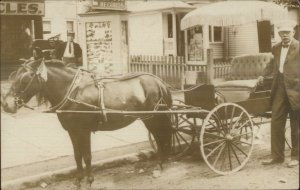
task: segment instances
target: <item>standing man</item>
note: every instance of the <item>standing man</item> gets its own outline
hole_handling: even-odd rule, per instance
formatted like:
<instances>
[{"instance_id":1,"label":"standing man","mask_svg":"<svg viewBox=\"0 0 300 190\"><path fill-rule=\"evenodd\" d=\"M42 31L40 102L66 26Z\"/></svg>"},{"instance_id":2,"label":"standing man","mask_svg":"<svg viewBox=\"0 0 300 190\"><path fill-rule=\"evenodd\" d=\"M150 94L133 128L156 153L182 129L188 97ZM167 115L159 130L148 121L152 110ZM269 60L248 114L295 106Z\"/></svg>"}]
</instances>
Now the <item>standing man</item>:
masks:
<instances>
[{"instance_id":1,"label":"standing man","mask_svg":"<svg viewBox=\"0 0 300 190\"><path fill-rule=\"evenodd\" d=\"M57 58L60 59L67 64L72 63L76 64L76 66L82 66L82 50L79 44L75 43L74 40L75 33L73 32L68 32L67 35L67 42L61 44L56 51L57 51Z\"/></svg>"},{"instance_id":2,"label":"standing man","mask_svg":"<svg viewBox=\"0 0 300 190\"><path fill-rule=\"evenodd\" d=\"M299 46L299 42L293 37L295 33L294 28L296 26L296 22L288 20L278 23L278 31L282 41L273 47L272 52L274 59L266 68L264 72L264 76L273 75L273 82L271 90L272 115L271 124L271 150L272 158L261 163L264 165L270 165L284 162L285 128L288 114L290 119L291 135L292 146L291 155L291 159L288 163L287 167L295 167L299 165L299 138L300 96L300 65ZM261 75L258 79L261 84L264 81Z\"/></svg>"}]
</instances>

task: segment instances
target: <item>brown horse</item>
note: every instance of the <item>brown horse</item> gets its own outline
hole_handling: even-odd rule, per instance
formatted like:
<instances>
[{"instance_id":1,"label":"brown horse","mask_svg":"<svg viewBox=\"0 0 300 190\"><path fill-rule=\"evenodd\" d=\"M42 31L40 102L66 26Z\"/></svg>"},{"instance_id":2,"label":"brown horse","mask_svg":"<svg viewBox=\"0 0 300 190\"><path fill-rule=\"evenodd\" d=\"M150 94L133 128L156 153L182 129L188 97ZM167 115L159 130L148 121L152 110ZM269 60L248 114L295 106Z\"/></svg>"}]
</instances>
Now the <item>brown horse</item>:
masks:
<instances>
[{"instance_id":1,"label":"brown horse","mask_svg":"<svg viewBox=\"0 0 300 190\"><path fill-rule=\"evenodd\" d=\"M40 60L29 62L20 67L12 77L13 81L12 85L8 93L4 96L2 104L4 111L11 113L16 113L19 108L25 105L35 95L41 95L50 102L54 111L59 108L66 110L78 110L83 111L94 110L92 106L99 107L99 90L95 81L98 81L92 73L84 72L78 73L78 69L66 66L62 62L53 60L45 61L41 59ZM170 92L160 79L152 75L144 74L130 76L119 78L115 78L103 83L103 103L107 109L134 111L145 111L154 110L160 101L164 100L167 109L171 107L172 101ZM58 119L65 130L67 130L72 141L77 169L76 185L80 187L80 182L84 177L82 161L84 160L86 167L87 182L91 185L94 180L91 169L91 131L103 131L116 130L125 127L137 119L136 118L118 114L107 114L107 120L103 120L103 114L58 113ZM165 159L170 148L171 129L171 122L170 117L166 114L154 115L144 120L144 124L153 135L158 145L158 152L161 162ZM66 94L77 102L66 101ZM74 77L79 75L80 80L74 83Z\"/></svg>"}]
</instances>

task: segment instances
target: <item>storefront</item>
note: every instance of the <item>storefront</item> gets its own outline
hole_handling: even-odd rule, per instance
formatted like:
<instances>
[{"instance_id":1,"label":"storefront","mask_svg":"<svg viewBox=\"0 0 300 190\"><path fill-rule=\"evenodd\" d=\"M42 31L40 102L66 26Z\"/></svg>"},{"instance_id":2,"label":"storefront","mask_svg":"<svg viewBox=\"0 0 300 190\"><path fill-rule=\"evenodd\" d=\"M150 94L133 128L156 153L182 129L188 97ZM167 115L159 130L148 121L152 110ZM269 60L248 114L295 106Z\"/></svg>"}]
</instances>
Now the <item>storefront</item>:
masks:
<instances>
[{"instance_id":1,"label":"storefront","mask_svg":"<svg viewBox=\"0 0 300 190\"><path fill-rule=\"evenodd\" d=\"M90 70L96 71L104 75L124 73L127 72L128 52L128 13L126 10L126 4L125 0L94 0L90 11L86 13L80 14L79 32L80 44L85 44L82 48L83 52L83 66Z\"/></svg>"},{"instance_id":2,"label":"storefront","mask_svg":"<svg viewBox=\"0 0 300 190\"><path fill-rule=\"evenodd\" d=\"M34 39L43 39L42 26L42 17L44 14L44 0L31 0L23 1L1 0L0 4L1 26L1 76L6 75L12 68L21 63L23 63L18 60L21 58L28 58L31 56L31 52L30 48L31 44Z\"/></svg>"}]
</instances>

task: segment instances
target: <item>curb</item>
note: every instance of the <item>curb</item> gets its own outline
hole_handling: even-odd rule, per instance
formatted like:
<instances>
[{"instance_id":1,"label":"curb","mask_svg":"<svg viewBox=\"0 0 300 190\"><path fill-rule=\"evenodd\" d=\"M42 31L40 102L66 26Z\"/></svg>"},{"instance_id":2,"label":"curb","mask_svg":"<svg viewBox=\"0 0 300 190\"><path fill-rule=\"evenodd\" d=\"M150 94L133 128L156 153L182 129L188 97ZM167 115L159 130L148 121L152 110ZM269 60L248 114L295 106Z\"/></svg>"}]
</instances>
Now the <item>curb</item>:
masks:
<instances>
[{"instance_id":1,"label":"curb","mask_svg":"<svg viewBox=\"0 0 300 190\"><path fill-rule=\"evenodd\" d=\"M26 177L21 178L8 181L1 184L1 189L5 190L6 189L21 189L40 186L43 183L49 184L55 182L68 179L74 177L76 170L76 166L72 167L64 168L62 169L49 172L41 173L37 175ZM125 155L92 162L92 165L93 171L115 167L130 163L133 163L141 161L148 160L153 157L155 151L148 149L147 150L143 150L137 153L133 153Z\"/></svg>"}]
</instances>

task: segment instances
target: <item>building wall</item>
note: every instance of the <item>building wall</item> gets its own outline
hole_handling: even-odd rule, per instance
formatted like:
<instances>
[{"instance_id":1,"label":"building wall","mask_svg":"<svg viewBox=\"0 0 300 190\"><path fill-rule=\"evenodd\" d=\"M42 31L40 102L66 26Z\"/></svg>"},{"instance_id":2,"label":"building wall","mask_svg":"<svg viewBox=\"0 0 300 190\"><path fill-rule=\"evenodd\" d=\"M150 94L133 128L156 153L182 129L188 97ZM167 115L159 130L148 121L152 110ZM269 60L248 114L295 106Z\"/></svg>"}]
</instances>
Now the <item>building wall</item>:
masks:
<instances>
[{"instance_id":1,"label":"building wall","mask_svg":"<svg viewBox=\"0 0 300 190\"><path fill-rule=\"evenodd\" d=\"M258 34L257 29L257 25L256 23L252 23L250 24L233 27L229 27L229 31L227 37L228 37L229 49L228 48L229 57L240 56L238 55L248 54L252 54L259 53Z\"/></svg>"},{"instance_id":2,"label":"building wall","mask_svg":"<svg viewBox=\"0 0 300 190\"><path fill-rule=\"evenodd\" d=\"M128 23L129 27L129 55L155 55L159 56L163 55L163 37L162 14L160 13L152 12L154 13L134 14L129 15L129 19Z\"/></svg>"},{"instance_id":3,"label":"building wall","mask_svg":"<svg viewBox=\"0 0 300 190\"><path fill-rule=\"evenodd\" d=\"M214 49L213 50L213 53L214 59L220 59L224 58L224 43L222 42L218 43L210 43L210 48Z\"/></svg>"},{"instance_id":4,"label":"building wall","mask_svg":"<svg viewBox=\"0 0 300 190\"><path fill-rule=\"evenodd\" d=\"M51 33L47 34L44 34L44 39L47 39L54 36L54 35L61 34L60 39L65 41L67 37L67 26L66 22L68 21L72 21L74 22L75 42L78 38L78 31L77 4L77 0L45 0L45 15L43 19L43 21L50 21L51 23Z\"/></svg>"}]
</instances>

